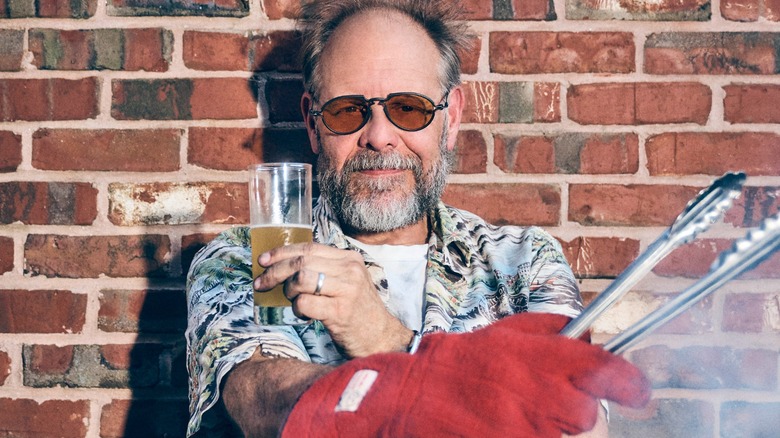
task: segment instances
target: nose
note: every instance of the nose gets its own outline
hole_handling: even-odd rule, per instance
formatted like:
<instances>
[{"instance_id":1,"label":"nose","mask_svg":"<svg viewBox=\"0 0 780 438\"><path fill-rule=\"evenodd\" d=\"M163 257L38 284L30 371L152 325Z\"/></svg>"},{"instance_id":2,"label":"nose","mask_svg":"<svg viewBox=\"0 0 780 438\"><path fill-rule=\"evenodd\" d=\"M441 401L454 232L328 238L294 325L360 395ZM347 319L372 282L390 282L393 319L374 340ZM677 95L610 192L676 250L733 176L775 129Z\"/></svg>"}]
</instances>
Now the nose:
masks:
<instances>
[{"instance_id":1,"label":"nose","mask_svg":"<svg viewBox=\"0 0 780 438\"><path fill-rule=\"evenodd\" d=\"M371 115L368 121L361 131L358 142L360 147L368 148L380 151L389 148L395 148L398 144L399 140L395 126L390 122L385 113L382 104L378 102L370 102L369 110L371 111Z\"/></svg>"}]
</instances>

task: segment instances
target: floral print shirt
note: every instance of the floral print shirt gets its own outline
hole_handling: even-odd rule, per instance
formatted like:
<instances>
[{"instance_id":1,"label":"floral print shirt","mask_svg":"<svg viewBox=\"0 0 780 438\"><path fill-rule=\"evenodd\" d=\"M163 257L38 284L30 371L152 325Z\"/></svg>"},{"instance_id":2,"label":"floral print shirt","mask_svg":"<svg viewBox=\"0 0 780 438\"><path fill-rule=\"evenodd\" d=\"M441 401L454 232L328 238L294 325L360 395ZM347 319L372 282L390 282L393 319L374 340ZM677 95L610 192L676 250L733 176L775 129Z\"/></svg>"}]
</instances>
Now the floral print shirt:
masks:
<instances>
[{"instance_id":1,"label":"floral print shirt","mask_svg":"<svg viewBox=\"0 0 780 438\"><path fill-rule=\"evenodd\" d=\"M426 273L423 333L473 331L508 315L527 311L553 313L576 316L582 308L576 281L557 241L537 227L493 226L473 214L440 203L430 215L430 233ZM201 426L205 413L218 402L220 382L234 366L250 357L258 347L264 354L324 364L336 365L345 361L334 345L322 323L290 326L259 326L254 322L249 228L235 227L222 233L195 256L187 278L188 317L187 340L187 363L190 380L190 417L187 436L194 434ZM321 198L314 210L314 241L343 249L361 252L379 295L386 303L388 295L387 280L382 269L366 254L348 242L325 202Z\"/></svg>"}]
</instances>

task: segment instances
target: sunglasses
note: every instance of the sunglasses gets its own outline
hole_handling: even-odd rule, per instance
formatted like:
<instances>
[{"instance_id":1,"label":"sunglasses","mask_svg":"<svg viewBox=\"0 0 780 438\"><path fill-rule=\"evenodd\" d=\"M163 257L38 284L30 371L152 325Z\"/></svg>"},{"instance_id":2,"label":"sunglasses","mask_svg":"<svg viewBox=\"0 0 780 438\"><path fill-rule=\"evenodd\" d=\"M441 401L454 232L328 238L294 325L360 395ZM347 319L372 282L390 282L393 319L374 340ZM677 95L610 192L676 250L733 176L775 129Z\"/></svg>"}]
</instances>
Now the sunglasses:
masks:
<instances>
[{"instance_id":1,"label":"sunglasses","mask_svg":"<svg viewBox=\"0 0 780 438\"><path fill-rule=\"evenodd\" d=\"M420 94L409 92L391 93L385 98L375 98L367 99L361 95L351 95L335 97L323 104L320 110L310 110L309 113L314 117L321 117L324 124L329 130L336 134L343 135L351 134L358 131L367 123L371 116L370 107L375 104L381 105L388 120L395 126L405 131L418 131L423 129L431 123L436 111L448 108L447 93L443 98L441 103L437 105L428 97Z\"/></svg>"}]
</instances>

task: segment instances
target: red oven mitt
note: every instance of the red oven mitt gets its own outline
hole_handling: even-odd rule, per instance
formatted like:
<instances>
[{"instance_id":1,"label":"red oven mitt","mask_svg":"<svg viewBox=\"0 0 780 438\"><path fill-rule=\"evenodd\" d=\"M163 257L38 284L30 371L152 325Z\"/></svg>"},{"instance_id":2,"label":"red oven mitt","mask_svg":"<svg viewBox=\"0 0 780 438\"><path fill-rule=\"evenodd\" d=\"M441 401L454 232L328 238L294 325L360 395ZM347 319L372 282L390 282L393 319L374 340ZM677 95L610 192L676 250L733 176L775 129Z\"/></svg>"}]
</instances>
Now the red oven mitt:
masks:
<instances>
[{"instance_id":1,"label":"red oven mitt","mask_svg":"<svg viewBox=\"0 0 780 438\"><path fill-rule=\"evenodd\" d=\"M315 382L296 403L283 428L282 437L412 437L457 436L473 437L498 436L557 437L563 433L574 435L590 429L596 424L599 398L636 408L644 406L650 398L650 385L642 372L625 360L589 343L557 335L569 319L560 315L524 313L505 318L487 327L471 333L451 334L438 333L424 336L417 354L397 353L378 354L345 363Z\"/></svg>"}]
</instances>

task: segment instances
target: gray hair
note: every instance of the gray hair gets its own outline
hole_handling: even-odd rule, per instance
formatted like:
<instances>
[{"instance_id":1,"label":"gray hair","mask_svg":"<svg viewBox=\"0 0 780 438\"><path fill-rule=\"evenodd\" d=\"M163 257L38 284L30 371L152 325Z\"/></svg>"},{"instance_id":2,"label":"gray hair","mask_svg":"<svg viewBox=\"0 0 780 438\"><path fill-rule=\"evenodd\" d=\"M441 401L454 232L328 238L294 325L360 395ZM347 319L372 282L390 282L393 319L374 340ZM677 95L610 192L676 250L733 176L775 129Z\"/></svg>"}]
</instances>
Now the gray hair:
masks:
<instances>
[{"instance_id":1,"label":"gray hair","mask_svg":"<svg viewBox=\"0 0 780 438\"><path fill-rule=\"evenodd\" d=\"M338 26L351 16L373 9L385 9L399 12L421 26L435 43L441 55L440 85L443 93L460 84L461 64L458 52L469 47L472 37L467 25L461 19L459 2L455 0L307 0L302 7L299 22L302 26L303 36L302 61L304 87L317 99L318 88L322 81L320 59L329 39Z\"/></svg>"}]
</instances>

